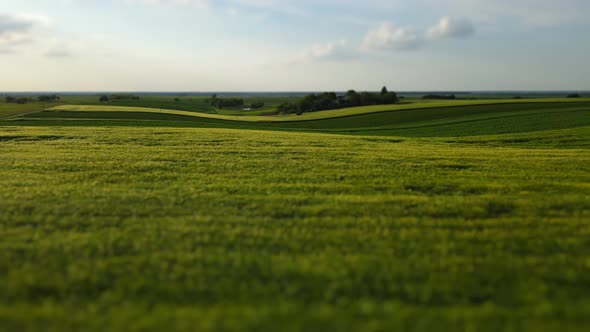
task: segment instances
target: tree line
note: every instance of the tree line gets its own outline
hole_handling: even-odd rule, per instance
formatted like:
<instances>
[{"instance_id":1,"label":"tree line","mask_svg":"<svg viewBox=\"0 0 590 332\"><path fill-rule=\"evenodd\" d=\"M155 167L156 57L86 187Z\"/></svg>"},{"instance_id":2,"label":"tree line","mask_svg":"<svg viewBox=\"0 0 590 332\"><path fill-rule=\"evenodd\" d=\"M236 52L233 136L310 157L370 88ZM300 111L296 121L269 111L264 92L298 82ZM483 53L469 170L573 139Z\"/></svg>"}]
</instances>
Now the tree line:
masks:
<instances>
[{"instance_id":1,"label":"tree line","mask_svg":"<svg viewBox=\"0 0 590 332\"><path fill-rule=\"evenodd\" d=\"M220 98L215 94L207 99L207 103L211 106L219 109L228 108L240 107L244 107L245 105L244 99L238 98ZM248 108L255 109L259 109L264 107L265 105L264 101L259 100L250 104Z\"/></svg>"},{"instance_id":2,"label":"tree line","mask_svg":"<svg viewBox=\"0 0 590 332\"><path fill-rule=\"evenodd\" d=\"M125 100L139 100L140 98L139 96L130 94L112 94L110 95L102 95L99 97L99 101L102 102L116 101Z\"/></svg>"},{"instance_id":3,"label":"tree line","mask_svg":"<svg viewBox=\"0 0 590 332\"><path fill-rule=\"evenodd\" d=\"M31 102L39 101L40 102L56 102L60 100L60 97L57 95L42 95L36 98L7 96L5 98L6 103L25 104Z\"/></svg>"},{"instance_id":4,"label":"tree line","mask_svg":"<svg viewBox=\"0 0 590 332\"><path fill-rule=\"evenodd\" d=\"M309 94L297 102L287 102L278 106L278 113L283 114L296 114L300 115L306 112L312 112L362 106L395 104L399 102L399 96L394 92L389 92L385 86L380 92L363 92L359 93L354 90L349 90L343 95L338 95L334 92L326 92L318 94Z\"/></svg>"},{"instance_id":5,"label":"tree line","mask_svg":"<svg viewBox=\"0 0 590 332\"><path fill-rule=\"evenodd\" d=\"M457 99L456 95L452 94L448 95L430 94L422 96L422 99L442 100L453 100Z\"/></svg>"}]
</instances>

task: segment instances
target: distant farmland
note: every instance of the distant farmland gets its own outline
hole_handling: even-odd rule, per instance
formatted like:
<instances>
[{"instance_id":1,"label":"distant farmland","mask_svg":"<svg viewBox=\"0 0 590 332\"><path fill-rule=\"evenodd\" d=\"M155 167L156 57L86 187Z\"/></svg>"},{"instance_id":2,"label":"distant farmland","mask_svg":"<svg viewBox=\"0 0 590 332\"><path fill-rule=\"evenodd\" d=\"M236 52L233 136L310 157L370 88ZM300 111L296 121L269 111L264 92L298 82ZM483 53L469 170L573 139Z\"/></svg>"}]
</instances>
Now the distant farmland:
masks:
<instances>
[{"instance_id":1,"label":"distant farmland","mask_svg":"<svg viewBox=\"0 0 590 332\"><path fill-rule=\"evenodd\" d=\"M69 124L63 120L87 120L86 125L96 125L99 119L103 124L116 125L130 124L121 120L132 121L130 125L187 126L223 128L304 131L387 136L460 136L502 134L590 126L590 99L571 100L567 99L542 99L540 100L505 100L412 102L399 105L387 105L363 107L308 113L301 116L247 116L208 114L175 110L101 105L65 105L52 108L44 112L27 113L20 123L25 124L49 123L58 124Z\"/></svg>"}]
</instances>

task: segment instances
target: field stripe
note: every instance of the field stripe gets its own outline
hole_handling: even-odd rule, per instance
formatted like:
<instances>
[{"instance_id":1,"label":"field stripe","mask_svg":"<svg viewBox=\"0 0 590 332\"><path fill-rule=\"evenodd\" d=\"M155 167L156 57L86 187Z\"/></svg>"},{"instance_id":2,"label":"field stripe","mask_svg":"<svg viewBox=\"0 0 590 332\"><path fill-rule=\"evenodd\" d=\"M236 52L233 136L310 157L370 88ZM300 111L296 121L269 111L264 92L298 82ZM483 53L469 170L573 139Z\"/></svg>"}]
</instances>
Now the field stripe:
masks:
<instances>
[{"instance_id":1,"label":"field stripe","mask_svg":"<svg viewBox=\"0 0 590 332\"><path fill-rule=\"evenodd\" d=\"M573 99L559 98L552 98L548 99L497 100L492 100L429 102L420 102L412 104L384 105L350 108L335 110L307 113L300 116L293 115L283 116L232 116L166 109L162 109L139 107L106 106L100 105L62 105L49 109L49 111L72 111L113 112L138 112L170 114L230 121L251 122L298 122L349 117L359 115L386 112L441 108L487 105L489 106L498 105L548 103L579 103L590 102L590 98Z\"/></svg>"}]
</instances>

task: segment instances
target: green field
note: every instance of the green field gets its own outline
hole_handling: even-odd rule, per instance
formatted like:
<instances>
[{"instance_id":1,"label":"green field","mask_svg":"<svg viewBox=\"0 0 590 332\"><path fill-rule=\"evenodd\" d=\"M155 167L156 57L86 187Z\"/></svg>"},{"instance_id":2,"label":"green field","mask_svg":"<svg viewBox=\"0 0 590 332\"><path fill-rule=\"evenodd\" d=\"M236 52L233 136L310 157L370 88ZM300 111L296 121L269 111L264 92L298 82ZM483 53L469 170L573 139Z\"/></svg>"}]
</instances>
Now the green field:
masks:
<instances>
[{"instance_id":1,"label":"green field","mask_svg":"<svg viewBox=\"0 0 590 332\"><path fill-rule=\"evenodd\" d=\"M419 102L397 105L363 107L310 113L299 116L231 116L215 114L206 114L176 110L164 110L148 108L76 105L65 105L56 107L43 112L29 113L17 119L22 124L34 125L51 123L56 124L92 125L163 126L181 126L211 128L259 129L289 131L302 131L381 136L462 136L504 134L545 130L590 126L590 100L577 101L552 99L536 100L525 100L515 103L511 100Z\"/></svg>"},{"instance_id":2,"label":"green field","mask_svg":"<svg viewBox=\"0 0 590 332\"><path fill-rule=\"evenodd\" d=\"M236 108L220 109L211 106L206 102L209 97L191 96L163 96L145 95L139 96L139 100L131 99L112 100L108 102L99 102L99 95L65 95L60 97L60 101L51 103L43 103L36 101L22 105L5 103L3 97L0 101L0 118L4 116L17 114L29 110L41 110L44 108L50 108L59 105L75 105L100 106L104 108L129 107L136 107L153 109L158 110L163 109L184 111L192 113L217 114L233 116L237 115L256 116L275 112L278 105L285 102L294 102L297 98L291 97L280 97L268 96L258 97L250 96L238 97L244 100L245 106ZM265 105L264 108L247 111L242 110L250 104L260 100L264 101ZM33 100L37 97L30 96Z\"/></svg>"},{"instance_id":3,"label":"green field","mask_svg":"<svg viewBox=\"0 0 590 332\"><path fill-rule=\"evenodd\" d=\"M2 100L0 103L0 119L11 116L33 112L38 112L43 110L44 104L40 103L18 104L12 104L6 103ZM49 103L44 106L51 107L55 104L49 104Z\"/></svg>"},{"instance_id":4,"label":"green field","mask_svg":"<svg viewBox=\"0 0 590 332\"><path fill-rule=\"evenodd\" d=\"M590 329L590 100L541 99L438 102L411 102L396 106L348 109L279 117L204 113L195 109L138 105L62 106L41 113L33 104L20 110L0 103L0 107L0 187L0 331L518 331L586 331ZM64 100L67 105L84 103Z\"/></svg>"},{"instance_id":5,"label":"green field","mask_svg":"<svg viewBox=\"0 0 590 332\"><path fill-rule=\"evenodd\" d=\"M54 111L73 111L96 112L127 112L160 113L226 120L235 120L251 122L286 122L327 119L354 116L384 112L408 110L433 109L453 107L482 106L487 106L491 107L501 105L532 105L536 107L543 107L548 104L563 106L568 105L590 104L590 98L569 99L559 98L551 99L523 99L519 100L501 99L477 100L431 101L417 101L405 102L395 105L383 105L356 107L317 112L306 113L302 115L272 116L266 116L247 114L216 114L223 110L216 110L213 114L202 112L186 111L179 108L165 109L167 108L117 106L111 105L61 105L48 109Z\"/></svg>"}]
</instances>

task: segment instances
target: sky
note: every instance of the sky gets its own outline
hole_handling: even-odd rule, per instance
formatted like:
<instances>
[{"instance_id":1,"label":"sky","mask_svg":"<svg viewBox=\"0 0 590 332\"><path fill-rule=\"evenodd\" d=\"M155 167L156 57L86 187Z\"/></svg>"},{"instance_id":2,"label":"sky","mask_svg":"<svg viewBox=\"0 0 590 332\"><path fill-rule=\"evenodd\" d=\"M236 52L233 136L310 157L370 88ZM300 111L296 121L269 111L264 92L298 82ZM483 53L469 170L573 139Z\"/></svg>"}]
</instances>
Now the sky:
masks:
<instances>
[{"instance_id":1,"label":"sky","mask_svg":"<svg viewBox=\"0 0 590 332\"><path fill-rule=\"evenodd\" d=\"M248 0L0 0L0 91L312 91L377 90L384 86L397 91L557 90L590 90L590 0Z\"/></svg>"}]
</instances>

